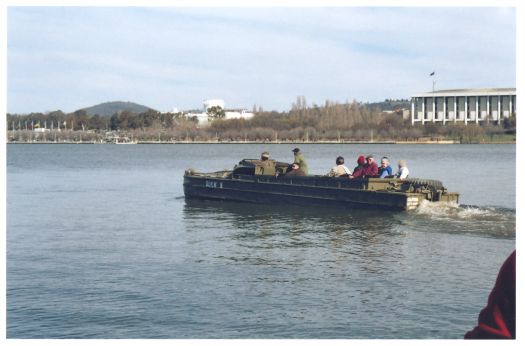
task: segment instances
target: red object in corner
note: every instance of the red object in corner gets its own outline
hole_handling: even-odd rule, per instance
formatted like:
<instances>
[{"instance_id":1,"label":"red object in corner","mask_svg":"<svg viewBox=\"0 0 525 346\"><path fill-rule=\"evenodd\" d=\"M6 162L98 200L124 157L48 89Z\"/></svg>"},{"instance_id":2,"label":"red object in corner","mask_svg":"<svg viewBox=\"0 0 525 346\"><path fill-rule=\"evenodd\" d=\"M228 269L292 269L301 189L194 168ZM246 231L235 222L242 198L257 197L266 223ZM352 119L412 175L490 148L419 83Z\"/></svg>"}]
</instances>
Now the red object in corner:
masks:
<instances>
[{"instance_id":1,"label":"red object in corner","mask_svg":"<svg viewBox=\"0 0 525 346\"><path fill-rule=\"evenodd\" d=\"M515 329L516 311L516 250L506 259L500 270L495 284L489 296L487 306L481 310L478 320L478 325L472 330L465 334L465 339L516 339Z\"/></svg>"}]
</instances>

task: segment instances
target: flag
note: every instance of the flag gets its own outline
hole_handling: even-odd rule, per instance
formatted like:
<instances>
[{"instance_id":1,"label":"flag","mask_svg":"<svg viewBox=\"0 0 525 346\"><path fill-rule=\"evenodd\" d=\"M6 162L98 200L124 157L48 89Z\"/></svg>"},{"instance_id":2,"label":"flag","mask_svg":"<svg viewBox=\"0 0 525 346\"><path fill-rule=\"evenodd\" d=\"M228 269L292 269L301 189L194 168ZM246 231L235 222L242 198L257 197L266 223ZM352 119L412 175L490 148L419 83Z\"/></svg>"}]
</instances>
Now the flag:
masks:
<instances>
[{"instance_id":1,"label":"flag","mask_svg":"<svg viewBox=\"0 0 525 346\"><path fill-rule=\"evenodd\" d=\"M433 72L429 74L431 75L429 76L433 76L435 73L435 72Z\"/></svg>"}]
</instances>

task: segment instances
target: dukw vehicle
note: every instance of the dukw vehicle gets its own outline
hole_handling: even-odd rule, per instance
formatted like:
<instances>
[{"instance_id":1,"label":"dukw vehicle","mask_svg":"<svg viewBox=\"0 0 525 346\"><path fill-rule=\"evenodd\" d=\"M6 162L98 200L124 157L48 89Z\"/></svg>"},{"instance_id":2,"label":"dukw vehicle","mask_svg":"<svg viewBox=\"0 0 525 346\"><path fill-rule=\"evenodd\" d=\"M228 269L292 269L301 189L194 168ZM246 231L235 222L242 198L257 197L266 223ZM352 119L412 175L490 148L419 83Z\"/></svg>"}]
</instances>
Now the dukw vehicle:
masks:
<instances>
[{"instance_id":1,"label":"dukw vehicle","mask_svg":"<svg viewBox=\"0 0 525 346\"><path fill-rule=\"evenodd\" d=\"M289 164L273 161L274 167L268 168L263 166L260 160L254 159L243 159L230 171L221 171L209 173L200 173L192 169L186 170L184 176L184 191L186 198L195 198L271 204L287 204L325 206L336 206L348 208L361 207L406 210L414 210L425 200L432 202L450 202L459 203L459 193L448 192L440 181L434 180L413 178L402 180L395 178L376 178L350 179L346 177L331 177L315 175L303 176L285 176Z\"/></svg>"}]
</instances>

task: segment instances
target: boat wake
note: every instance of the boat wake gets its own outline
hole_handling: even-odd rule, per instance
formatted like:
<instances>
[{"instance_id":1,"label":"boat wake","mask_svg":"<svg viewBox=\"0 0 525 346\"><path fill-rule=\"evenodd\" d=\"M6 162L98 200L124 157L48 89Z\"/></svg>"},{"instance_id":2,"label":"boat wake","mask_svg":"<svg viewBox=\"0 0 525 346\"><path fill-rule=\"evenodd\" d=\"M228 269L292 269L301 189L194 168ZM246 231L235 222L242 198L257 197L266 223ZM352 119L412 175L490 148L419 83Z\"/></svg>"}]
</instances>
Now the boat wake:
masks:
<instances>
[{"instance_id":1,"label":"boat wake","mask_svg":"<svg viewBox=\"0 0 525 346\"><path fill-rule=\"evenodd\" d=\"M443 229L456 232L456 231L480 233L493 236L515 237L516 213L514 209L486 206L460 205L456 203L438 202L433 202L423 201L415 212L417 216L427 219L430 218L433 223L442 223Z\"/></svg>"},{"instance_id":2,"label":"boat wake","mask_svg":"<svg viewBox=\"0 0 525 346\"><path fill-rule=\"evenodd\" d=\"M500 219L507 219L511 213L515 215L515 211L509 209L493 207L482 207L466 205L460 205L456 203L444 202L431 202L424 200L416 210L417 214L429 216L433 218L460 219L474 219L478 220L483 219L489 221L496 221Z\"/></svg>"}]
</instances>

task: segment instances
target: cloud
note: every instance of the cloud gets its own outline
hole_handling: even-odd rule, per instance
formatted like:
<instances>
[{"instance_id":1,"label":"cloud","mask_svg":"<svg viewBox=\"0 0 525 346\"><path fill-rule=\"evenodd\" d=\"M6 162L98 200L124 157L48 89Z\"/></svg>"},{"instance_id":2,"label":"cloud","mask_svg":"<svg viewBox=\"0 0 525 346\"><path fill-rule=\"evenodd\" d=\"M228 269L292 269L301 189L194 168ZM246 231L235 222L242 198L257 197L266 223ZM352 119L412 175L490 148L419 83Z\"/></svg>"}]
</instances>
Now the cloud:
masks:
<instances>
[{"instance_id":1,"label":"cloud","mask_svg":"<svg viewBox=\"0 0 525 346\"><path fill-rule=\"evenodd\" d=\"M347 100L373 101L388 98L409 98L411 93L429 90L431 83L428 74L435 70L438 88L515 86L515 71L516 33L515 12L514 8L409 8L354 7L334 8L163 8L15 7L8 10L8 112L25 112L55 109L70 111L95 103L113 100L126 100L138 102L160 110L200 108L203 98L222 98L232 107L260 105L267 109L287 110L298 95L304 95L309 102L323 103L327 99L343 102Z\"/></svg>"}]
</instances>

